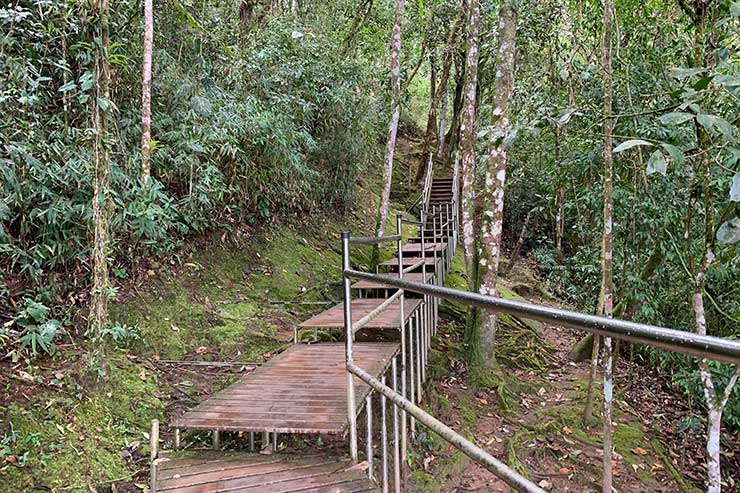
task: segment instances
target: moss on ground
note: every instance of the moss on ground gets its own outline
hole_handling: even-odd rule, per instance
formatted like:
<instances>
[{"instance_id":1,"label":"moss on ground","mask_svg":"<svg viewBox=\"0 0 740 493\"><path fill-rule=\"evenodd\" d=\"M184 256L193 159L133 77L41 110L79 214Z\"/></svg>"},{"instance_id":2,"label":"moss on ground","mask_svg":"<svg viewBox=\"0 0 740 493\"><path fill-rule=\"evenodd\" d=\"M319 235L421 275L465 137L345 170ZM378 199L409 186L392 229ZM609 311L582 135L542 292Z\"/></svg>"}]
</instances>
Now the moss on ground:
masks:
<instances>
[{"instance_id":1,"label":"moss on ground","mask_svg":"<svg viewBox=\"0 0 740 493\"><path fill-rule=\"evenodd\" d=\"M126 458L127 446L135 456L147 453L148 443L146 434L153 418L162 418L165 404L156 397L159 388L156 374L142 366L131 362L122 351L110 350L106 358L106 375L84 394L79 392L79 380L85 368L78 368L76 375L65 368L66 375L62 381L64 392L46 392L34 395L33 403L26 407L12 403L3 409L2 424L5 442L9 440L7 454L20 458L22 468L5 464L0 471L4 491L20 492L46 487L53 491L89 492L91 485L113 480L129 480L135 472Z\"/></svg>"}]
</instances>

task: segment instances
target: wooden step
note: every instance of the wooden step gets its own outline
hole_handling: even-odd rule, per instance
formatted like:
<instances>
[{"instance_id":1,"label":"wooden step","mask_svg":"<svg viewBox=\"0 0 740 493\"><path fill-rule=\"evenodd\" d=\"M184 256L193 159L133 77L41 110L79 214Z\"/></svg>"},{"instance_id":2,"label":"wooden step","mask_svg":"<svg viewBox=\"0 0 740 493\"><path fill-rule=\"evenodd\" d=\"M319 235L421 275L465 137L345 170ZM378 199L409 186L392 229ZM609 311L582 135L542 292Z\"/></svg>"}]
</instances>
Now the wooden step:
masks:
<instances>
[{"instance_id":1,"label":"wooden step","mask_svg":"<svg viewBox=\"0 0 740 493\"><path fill-rule=\"evenodd\" d=\"M201 493L232 492L288 493L308 490L319 493L344 493L379 492L377 485L359 468L353 468L350 459L322 455L303 455L283 454L263 455L251 453L219 453L199 451L164 455L156 463L156 492L161 493Z\"/></svg>"}]
</instances>

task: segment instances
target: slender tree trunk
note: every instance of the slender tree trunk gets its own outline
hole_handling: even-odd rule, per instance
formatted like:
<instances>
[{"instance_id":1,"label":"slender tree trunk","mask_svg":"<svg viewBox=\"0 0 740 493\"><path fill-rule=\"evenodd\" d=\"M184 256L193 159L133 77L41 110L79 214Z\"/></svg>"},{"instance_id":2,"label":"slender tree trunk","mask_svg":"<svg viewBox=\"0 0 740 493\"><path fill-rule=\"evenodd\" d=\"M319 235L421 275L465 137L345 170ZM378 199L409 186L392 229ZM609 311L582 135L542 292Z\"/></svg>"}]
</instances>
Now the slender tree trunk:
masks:
<instances>
[{"instance_id":1,"label":"slender tree trunk","mask_svg":"<svg viewBox=\"0 0 740 493\"><path fill-rule=\"evenodd\" d=\"M395 13L395 17L390 44L391 58L392 113L389 125L388 135L385 158L384 179L384 186L380 203L377 235L382 236L384 232L388 214L393 171L393 163L401 106L400 71L401 30L405 5L405 0L397 0Z\"/></svg>"},{"instance_id":2,"label":"slender tree trunk","mask_svg":"<svg viewBox=\"0 0 740 493\"><path fill-rule=\"evenodd\" d=\"M90 325L94 335L99 336L102 329L108 325L108 290L109 286L108 255L110 239L109 224L111 212L111 203L109 198L110 184L110 160L108 140L108 113L110 106L110 69L108 60L109 38L109 9L108 0L97 0L98 17L98 31L100 42L94 54L94 80L93 119L94 133L93 146L94 168L94 188L92 205L94 233L94 241L92 250L93 264L93 284L91 296L91 306Z\"/></svg>"},{"instance_id":3,"label":"slender tree trunk","mask_svg":"<svg viewBox=\"0 0 740 493\"><path fill-rule=\"evenodd\" d=\"M479 52L480 8L479 0L469 0L468 9L467 45L463 91L462 116L460 127L460 140L462 179L462 194L461 198L463 247L469 290L477 291L478 286L477 263L477 252L475 234L477 221L477 210L475 198L476 155L475 146L477 116L476 111L476 100ZM469 362L477 364L480 356L477 329L475 322L478 317L478 310L472 306L468 311L465 339Z\"/></svg>"},{"instance_id":4,"label":"slender tree trunk","mask_svg":"<svg viewBox=\"0 0 740 493\"><path fill-rule=\"evenodd\" d=\"M442 98L440 104L440 112L438 128L438 139L437 154L437 158L441 157L441 152L445 145L446 129L447 103L448 97L447 90L442 94Z\"/></svg>"},{"instance_id":5,"label":"slender tree trunk","mask_svg":"<svg viewBox=\"0 0 740 493\"><path fill-rule=\"evenodd\" d=\"M151 161L151 89L152 67L153 31L153 11L152 0L144 0L144 33L142 77L142 151L141 149L142 160L141 179L143 184L146 185L151 174L150 159Z\"/></svg>"},{"instance_id":6,"label":"slender tree trunk","mask_svg":"<svg viewBox=\"0 0 740 493\"><path fill-rule=\"evenodd\" d=\"M496 69L495 92L493 98L488 161L481 199L482 212L481 219L478 267L481 282L479 293L496 297L503 224L504 199L507 159L505 140L511 130L510 115L510 108L514 85L517 14L512 0L505 0L499 8L498 48L495 65ZM480 332L481 350L484 364L489 367L495 365L495 350L496 318L494 313L488 313L481 317Z\"/></svg>"},{"instance_id":7,"label":"slender tree trunk","mask_svg":"<svg viewBox=\"0 0 740 493\"><path fill-rule=\"evenodd\" d=\"M519 236L512 253L508 264L502 274L505 276L511 271L517 260L524 242L526 238L528 227L531 217L534 213L540 210L540 207L535 207L528 212L526 216Z\"/></svg>"},{"instance_id":8,"label":"slender tree trunk","mask_svg":"<svg viewBox=\"0 0 740 493\"><path fill-rule=\"evenodd\" d=\"M442 69L438 85L431 90L432 96L430 105L429 118L423 144L421 165L417 171L416 182L419 183L424 177L431 147L437 132L436 121L437 109L443 99L445 102L443 111L446 111L446 99L448 83L454 55L457 34L465 20L467 10L465 1L463 1L460 6L459 14L448 35L443 56ZM439 130L440 136L437 148L437 157L440 158L442 145L444 138L445 115L443 114L441 118ZM428 124L434 118L435 125Z\"/></svg>"},{"instance_id":9,"label":"slender tree trunk","mask_svg":"<svg viewBox=\"0 0 740 493\"><path fill-rule=\"evenodd\" d=\"M343 56L349 55L354 46L356 36L360 28L371 12L373 4L373 0L361 0L360 4L355 12L349 32L343 41L342 52Z\"/></svg>"},{"instance_id":10,"label":"slender tree trunk","mask_svg":"<svg viewBox=\"0 0 740 493\"><path fill-rule=\"evenodd\" d=\"M613 254L612 242L613 238L613 157L612 148L614 120L612 112L612 37L614 4L612 0L603 0L603 30L602 65L604 84L604 149L603 153L604 165L603 196L604 206L603 215L602 264L601 303L605 317L612 317L613 309L613 270L612 266ZM603 493L612 493L612 409L613 389L612 338L604 337L605 355L604 372L603 451L603 480L602 489Z\"/></svg>"},{"instance_id":11,"label":"slender tree trunk","mask_svg":"<svg viewBox=\"0 0 740 493\"><path fill-rule=\"evenodd\" d=\"M562 183L558 187L556 193L556 206L557 210L556 215L556 259L562 263L563 259L563 241L565 226L565 189ZM561 157L561 141L562 127L556 123L555 136L555 163L556 169L562 168Z\"/></svg>"}]
</instances>

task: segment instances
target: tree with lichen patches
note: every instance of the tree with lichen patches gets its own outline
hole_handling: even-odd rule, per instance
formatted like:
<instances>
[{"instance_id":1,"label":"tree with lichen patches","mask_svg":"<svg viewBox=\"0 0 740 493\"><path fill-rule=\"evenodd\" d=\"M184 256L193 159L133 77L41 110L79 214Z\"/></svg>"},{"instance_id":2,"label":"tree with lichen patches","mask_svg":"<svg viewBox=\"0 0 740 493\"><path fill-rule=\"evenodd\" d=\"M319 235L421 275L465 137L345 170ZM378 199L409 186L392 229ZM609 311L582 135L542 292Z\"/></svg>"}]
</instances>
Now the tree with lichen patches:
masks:
<instances>
[{"instance_id":1,"label":"tree with lichen patches","mask_svg":"<svg viewBox=\"0 0 740 493\"><path fill-rule=\"evenodd\" d=\"M482 214L480 220L477 267L480 284L478 291L483 295L497 296L497 283L502 237L507 158L506 140L511 129L510 110L513 93L515 70L515 58L517 23L517 13L513 1L506 1L499 7L498 46L496 58L496 73L492 107L492 119L489 134L490 139L485 177L480 197ZM479 331L481 356L484 366L489 367L495 366L496 315L490 312L480 317L477 322Z\"/></svg>"},{"instance_id":2,"label":"tree with lichen patches","mask_svg":"<svg viewBox=\"0 0 740 493\"><path fill-rule=\"evenodd\" d=\"M110 148L108 130L110 104L110 64L108 58L108 52L110 47L109 30L109 7L108 0L99 0L97 4L99 45L95 48L94 61L94 97L92 101L94 181L92 205L94 237L92 250L93 270L93 284L91 292L91 299L89 323L92 334L98 336L108 324L108 300L110 284L108 269L108 258L110 246L110 222L112 202L109 196L111 176L110 163Z\"/></svg>"},{"instance_id":3,"label":"tree with lichen patches","mask_svg":"<svg viewBox=\"0 0 740 493\"><path fill-rule=\"evenodd\" d=\"M480 0L469 0L468 10L465 75L463 93L464 98L460 128L460 137L462 180L461 213L463 248L468 279L468 287L470 291L477 291L478 287L476 243L476 228L478 212L475 202L475 184L476 162L475 143L477 120L476 104L478 76L480 15ZM474 364L478 362L480 354L479 347L478 330L475 322L478 318L478 308L469 306L465 335L466 350L469 362Z\"/></svg>"},{"instance_id":4,"label":"tree with lichen patches","mask_svg":"<svg viewBox=\"0 0 740 493\"><path fill-rule=\"evenodd\" d=\"M390 44L391 64L391 78L392 106L391 117L389 125L385 156L385 164L383 177L384 185L379 206L377 236L383 236L387 220L392 182L394 157L401 107L400 68L401 38L401 31L405 6L405 0L397 0L395 12L395 17ZM377 248L373 256L377 257Z\"/></svg>"}]
</instances>

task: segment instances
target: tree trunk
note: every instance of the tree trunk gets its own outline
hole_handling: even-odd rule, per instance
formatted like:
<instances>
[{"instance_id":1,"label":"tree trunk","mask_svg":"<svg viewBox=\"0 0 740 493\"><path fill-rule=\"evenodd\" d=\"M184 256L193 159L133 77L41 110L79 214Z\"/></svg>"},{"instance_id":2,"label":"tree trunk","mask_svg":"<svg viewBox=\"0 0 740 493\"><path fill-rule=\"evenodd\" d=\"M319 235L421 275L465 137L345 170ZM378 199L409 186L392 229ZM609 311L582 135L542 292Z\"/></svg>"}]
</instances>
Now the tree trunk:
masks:
<instances>
[{"instance_id":1,"label":"tree trunk","mask_svg":"<svg viewBox=\"0 0 740 493\"><path fill-rule=\"evenodd\" d=\"M612 266L613 254L612 246L613 206L613 157L612 148L614 120L612 113L612 37L614 4L612 0L604 0L603 9L603 30L602 65L604 84L604 149L603 153L604 165L604 196L602 254L602 264L601 303L605 317L612 317L613 309L613 270ZM612 410L613 386L612 341L611 337L604 337L605 354L604 369L603 454L603 478L602 489L603 493L612 493Z\"/></svg>"},{"instance_id":2,"label":"tree trunk","mask_svg":"<svg viewBox=\"0 0 740 493\"><path fill-rule=\"evenodd\" d=\"M141 180L145 186L150 178L151 172L150 162L151 158L151 89L152 67L153 31L153 15L152 0L144 0L144 33L142 77L142 158Z\"/></svg>"},{"instance_id":3,"label":"tree trunk","mask_svg":"<svg viewBox=\"0 0 740 493\"><path fill-rule=\"evenodd\" d=\"M417 170L416 181L418 184L422 181L426 172L426 167L431 147L437 132L436 121L437 108L439 107L440 102L444 100L443 109L446 113L446 101L447 89L458 31L465 20L465 16L467 11L465 1L463 1L460 6L459 14L448 35L443 56L442 71L439 82L439 85L431 89L432 97L430 105L429 117L424 139L423 143L421 164ZM437 158L442 157L440 152L444 138L445 115L443 114L440 119L440 125L439 130L440 136L437 148ZM430 125L432 117L434 120L434 125Z\"/></svg>"},{"instance_id":4,"label":"tree trunk","mask_svg":"<svg viewBox=\"0 0 740 493\"><path fill-rule=\"evenodd\" d=\"M461 198L463 247L469 291L477 291L478 287L476 241L475 235L477 219L477 208L475 204L475 188L476 160L475 145L477 116L476 111L476 99L479 51L478 49L480 22L480 0L469 0L468 15L466 62L463 91L462 118L460 127L462 182L462 194ZM478 309L471 307L468 311L468 318L465 337L468 358L471 363L477 363L480 356L476 324L472 322L478 318Z\"/></svg>"},{"instance_id":5,"label":"tree trunk","mask_svg":"<svg viewBox=\"0 0 740 493\"><path fill-rule=\"evenodd\" d=\"M355 12L349 32L343 42L342 50L341 52L343 56L349 55L354 46L356 36L360 28L371 12L373 4L373 0L361 0L360 4Z\"/></svg>"},{"instance_id":6,"label":"tree trunk","mask_svg":"<svg viewBox=\"0 0 740 493\"><path fill-rule=\"evenodd\" d=\"M384 184L379 211L377 235L382 236L384 232L388 214L393 171L393 163L401 106L400 73L401 29L405 4L405 0L397 0L395 13L395 17L390 44L391 58L392 113L389 127L385 158L384 179Z\"/></svg>"},{"instance_id":7,"label":"tree trunk","mask_svg":"<svg viewBox=\"0 0 740 493\"><path fill-rule=\"evenodd\" d=\"M479 293L496 297L503 224L504 199L507 159L505 140L510 131L510 106L513 92L515 69L515 50L517 23L517 15L512 1L507 0L500 6L499 17L498 48L495 65L496 69L495 91L493 98L488 161L481 199L481 206L483 211L479 230L480 240L478 267L481 284ZM495 346L496 318L494 313L487 313L481 318L480 331L480 345L484 364L488 367L495 365Z\"/></svg>"},{"instance_id":8,"label":"tree trunk","mask_svg":"<svg viewBox=\"0 0 740 493\"><path fill-rule=\"evenodd\" d=\"M446 162L450 161L451 154L458 145L459 135L460 115L462 111L463 93L465 75L465 55L463 54L456 62L455 91L453 100L452 119L445 139L446 145L441 151L440 159Z\"/></svg>"},{"instance_id":9,"label":"tree trunk","mask_svg":"<svg viewBox=\"0 0 740 493\"><path fill-rule=\"evenodd\" d=\"M510 258L509 262L502 274L505 276L511 271L517 260L522 247L524 242L526 238L527 231L530 220L533 213L541 209L537 207L532 209L528 212L526 216L519 236Z\"/></svg>"},{"instance_id":10,"label":"tree trunk","mask_svg":"<svg viewBox=\"0 0 740 493\"><path fill-rule=\"evenodd\" d=\"M100 45L94 52L94 76L93 123L95 133L93 141L94 171L94 190L92 203L94 236L94 242L92 250L93 264L93 284L91 298L90 326L94 335L100 336L101 330L108 325L108 292L109 288L108 257L110 239L109 224L112 205L109 198L110 184L110 160L108 140L108 113L110 106L110 68L107 56L110 43L109 38L109 9L108 0L97 0Z\"/></svg>"},{"instance_id":11,"label":"tree trunk","mask_svg":"<svg viewBox=\"0 0 740 493\"><path fill-rule=\"evenodd\" d=\"M558 187L556 193L556 206L557 210L556 215L556 259L561 264L563 260L563 241L565 226L565 189L562 183ZM556 169L560 169L561 165L561 139L562 127L557 123L555 131L555 165Z\"/></svg>"}]
</instances>

